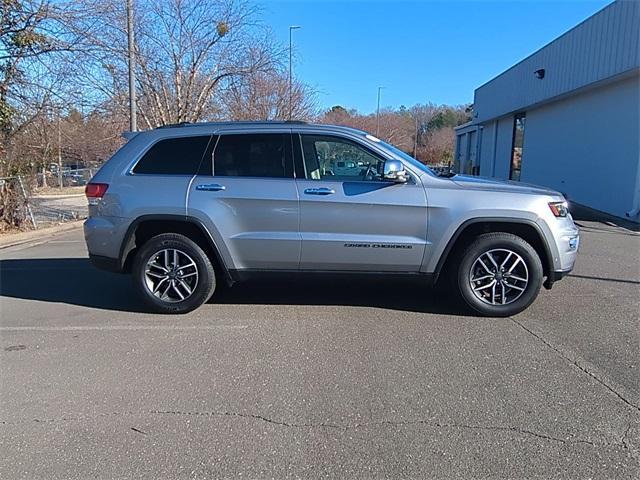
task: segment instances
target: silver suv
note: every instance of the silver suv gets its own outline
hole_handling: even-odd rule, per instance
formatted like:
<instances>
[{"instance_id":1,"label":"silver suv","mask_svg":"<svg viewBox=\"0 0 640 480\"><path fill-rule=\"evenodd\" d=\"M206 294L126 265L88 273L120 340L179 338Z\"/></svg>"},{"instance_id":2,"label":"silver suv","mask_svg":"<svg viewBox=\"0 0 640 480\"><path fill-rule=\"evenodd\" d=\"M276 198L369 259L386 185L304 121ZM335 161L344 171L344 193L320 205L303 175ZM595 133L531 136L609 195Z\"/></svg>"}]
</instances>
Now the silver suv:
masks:
<instances>
[{"instance_id":1,"label":"silver suv","mask_svg":"<svg viewBox=\"0 0 640 480\"><path fill-rule=\"evenodd\" d=\"M578 249L579 232L567 210L565 198L557 192L524 184L451 174L438 175L405 153L367 133L350 128L294 122L232 122L172 125L127 136L129 140L98 172L86 188L90 214L83 228L91 260L97 267L132 274L136 289L155 312L186 313L207 301L221 282L229 285L249 277L264 274L345 274L406 275L455 287L466 304L481 315L506 316L520 312L534 301L543 283L548 288L572 269Z\"/></svg>"}]
</instances>

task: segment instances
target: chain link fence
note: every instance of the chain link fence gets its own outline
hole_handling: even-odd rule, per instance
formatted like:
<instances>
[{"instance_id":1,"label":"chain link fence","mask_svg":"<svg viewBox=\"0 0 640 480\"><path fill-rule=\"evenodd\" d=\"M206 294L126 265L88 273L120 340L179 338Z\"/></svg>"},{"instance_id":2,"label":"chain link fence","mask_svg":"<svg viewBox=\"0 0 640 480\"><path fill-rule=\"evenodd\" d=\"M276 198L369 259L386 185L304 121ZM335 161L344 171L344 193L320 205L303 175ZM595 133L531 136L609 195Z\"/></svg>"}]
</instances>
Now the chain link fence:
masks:
<instances>
[{"instance_id":1,"label":"chain link fence","mask_svg":"<svg viewBox=\"0 0 640 480\"><path fill-rule=\"evenodd\" d=\"M93 176L97 169L91 168L85 168L81 169L63 169L60 171L47 171L38 173L30 179L36 182L32 184L36 188L63 188L68 187L83 186L87 184Z\"/></svg>"},{"instance_id":2,"label":"chain link fence","mask_svg":"<svg viewBox=\"0 0 640 480\"><path fill-rule=\"evenodd\" d=\"M17 176L0 178L0 231L38 229L60 223L82 219L88 215L87 202L83 192L85 186L94 175L94 169L71 169L58 172L44 172L33 175Z\"/></svg>"}]
</instances>

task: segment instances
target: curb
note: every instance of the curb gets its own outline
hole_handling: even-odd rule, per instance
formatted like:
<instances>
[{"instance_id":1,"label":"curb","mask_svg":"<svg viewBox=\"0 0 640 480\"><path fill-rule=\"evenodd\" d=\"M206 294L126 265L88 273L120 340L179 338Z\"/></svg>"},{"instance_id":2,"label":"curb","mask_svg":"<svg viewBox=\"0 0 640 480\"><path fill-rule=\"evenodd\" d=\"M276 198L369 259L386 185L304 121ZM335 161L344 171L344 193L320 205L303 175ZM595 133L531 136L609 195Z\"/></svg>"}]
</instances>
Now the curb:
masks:
<instances>
[{"instance_id":1,"label":"curb","mask_svg":"<svg viewBox=\"0 0 640 480\"><path fill-rule=\"evenodd\" d=\"M46 200L66 199L71 198L86 198L85 194L47 194L39 195L37 194L32 196L32 198Z\"/></svg>"},{"instance_id":2,"label":"curb","mask_svg":"<svg viewBox=\"0 0 640 480\"><path fill-rule=\"evenodd\" d=\"M40 241L48 241L51 236L76 229L82 227L84 220L79 220L37 230L4 235L0 235L0 250L3 249L19 245Z\"/></svg>"}]
</instances>

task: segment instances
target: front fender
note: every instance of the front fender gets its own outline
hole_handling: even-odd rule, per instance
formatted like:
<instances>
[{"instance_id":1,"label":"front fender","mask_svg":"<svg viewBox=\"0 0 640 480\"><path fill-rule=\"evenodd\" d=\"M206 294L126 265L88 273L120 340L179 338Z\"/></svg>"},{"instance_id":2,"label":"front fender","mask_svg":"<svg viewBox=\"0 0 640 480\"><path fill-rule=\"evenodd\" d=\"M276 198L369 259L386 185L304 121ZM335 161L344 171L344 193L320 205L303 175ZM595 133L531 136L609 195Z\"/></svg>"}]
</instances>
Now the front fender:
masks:
<instances>
[{"instance_id":1,"label":"front fender","mask_svg":"<svg viewBox=\"0 0 640 480\"><path fill-rule=\"evenodd\" d=\"M538 217L532 212L520 212L519 216L514 216L512 211L498 211L494 209L489 212L474 212L474 216L468 215L458 221L441 226L442 232L439 236L439 241L433 241L431 254L424 267L424 272L439 275L456 242L465 229L474 224L483 223L499 224L503 223L527 225L535 229L540 238L549 264L545 266L547 271L552 271L560 268L560 260L557 245L548 239L553 238L552 232L546 222ZM429 234L437 235L437 227L430 224Z\"/></svg>"}]
</instances>

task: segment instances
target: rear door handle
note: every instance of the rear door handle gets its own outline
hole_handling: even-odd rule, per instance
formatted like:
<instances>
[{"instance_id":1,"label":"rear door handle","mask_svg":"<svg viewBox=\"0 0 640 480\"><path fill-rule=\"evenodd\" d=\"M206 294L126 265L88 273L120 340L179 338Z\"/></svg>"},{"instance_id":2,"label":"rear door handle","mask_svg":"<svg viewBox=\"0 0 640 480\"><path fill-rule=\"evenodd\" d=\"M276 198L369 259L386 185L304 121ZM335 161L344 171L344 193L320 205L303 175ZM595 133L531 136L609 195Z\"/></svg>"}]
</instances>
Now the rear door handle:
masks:
<instances>
[{"instance_id":1,"label":"rear door handle","mask_svg":"<svg viewBox=\"0 0 640 480\"><path fill-rule=\"evenodd\" d=\"M306 194L315 195L328 195L336 193L334 189L323 187L319 187L321 188L308 188L304 190L305 195Z\"/></svg>"},{"instance_id":2,"label":"rear door handle","mask_svg":"<svg viewBox=\"0 0 640 480\"><path fill-rule=\"evenodd\" d=\"M196 190L201 191L222 191L226 189L226 187L222 185L214 183L215 184L204 184L198 185L196 186Z\"/></svg>"}]
</instances>

